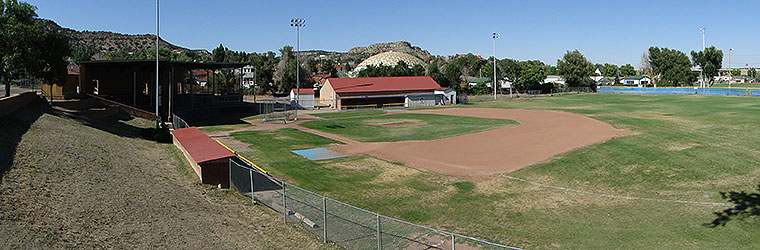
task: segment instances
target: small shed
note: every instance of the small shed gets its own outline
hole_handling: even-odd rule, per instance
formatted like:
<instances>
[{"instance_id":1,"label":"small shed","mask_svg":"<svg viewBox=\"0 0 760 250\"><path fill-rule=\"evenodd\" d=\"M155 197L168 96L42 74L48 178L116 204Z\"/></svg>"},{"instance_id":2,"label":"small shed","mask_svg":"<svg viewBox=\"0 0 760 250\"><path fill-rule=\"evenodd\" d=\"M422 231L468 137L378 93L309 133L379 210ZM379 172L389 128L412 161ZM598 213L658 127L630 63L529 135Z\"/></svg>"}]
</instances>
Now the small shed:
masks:
<instances>
[{"instance_id":1,"label":"small shed","mask_svg":"<svg viewBox=\"0 0 760 250\"><path fill-rule=\"evenodd\" d=\"M439 88L434 91L434 94L442 96L442 97L439 104L442 105L451 105L456 104L457 96L456 97L456 92L454 89L446 87L447 88Z\"/></svg>"},{"instance_id":2,"label":"small shed","mask_svg":"<svg viewBox=\"0 0 760 250\"><path fill-rule=\"evenodd\" d=\"M183 153L197 175L203 184L220 185L225 188L229 188L229 162L230 158L235 157L235 154L225 148L195 127L172 130L174 145L178 147Z\"/></svg>"},{"instance_id":3,"label":"small shed","mask_svg":"<svg viewBox=\"0 0 760 250\"><path fill-rule=\"evenodd\" d=\"M313 108L315 103L315 91L310 87L306 88L301 88L297 100L298 98L297 108ZM296 107L296 93L298 93L297 89L293 88L290 92L290 96L289 99L291 103Z\"/></svg>"},{"instance_id":4,"label":"small shed","mask_svg":"<svg viewBox=\"0 0 760 250\"><path fill-rule=\"evenodd\" d=\"M66 80L62 83L58 83L50 84L43 82L41 86L42 95L48 99L52 94L53 99L67 99L79 96L78 88L79 80L79 73L69 70L67 74Z\"/></svg>"}]
</instances>

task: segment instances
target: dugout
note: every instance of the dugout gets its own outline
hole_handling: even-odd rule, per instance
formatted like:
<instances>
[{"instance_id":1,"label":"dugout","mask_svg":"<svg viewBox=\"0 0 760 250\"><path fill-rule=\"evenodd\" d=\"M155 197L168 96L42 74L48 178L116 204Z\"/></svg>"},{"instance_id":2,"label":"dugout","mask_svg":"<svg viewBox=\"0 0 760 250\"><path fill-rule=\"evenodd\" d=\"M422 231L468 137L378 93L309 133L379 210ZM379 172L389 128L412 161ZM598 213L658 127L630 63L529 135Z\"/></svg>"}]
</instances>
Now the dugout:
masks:
<instances>
[{"instance_id":1,"label":"dugout","mask_svg":"<svg viewBox=\"0 0 760 250\"><path fill-rule=\"evenodd\" d=\"M181 151L190 164L202 183L206 184L217 185L227 188L229 187L229 163L230 159L235 157L235 154L228 150L195 127L176 129L171 131L174 145Z\"/></svg>"}]
</instances>

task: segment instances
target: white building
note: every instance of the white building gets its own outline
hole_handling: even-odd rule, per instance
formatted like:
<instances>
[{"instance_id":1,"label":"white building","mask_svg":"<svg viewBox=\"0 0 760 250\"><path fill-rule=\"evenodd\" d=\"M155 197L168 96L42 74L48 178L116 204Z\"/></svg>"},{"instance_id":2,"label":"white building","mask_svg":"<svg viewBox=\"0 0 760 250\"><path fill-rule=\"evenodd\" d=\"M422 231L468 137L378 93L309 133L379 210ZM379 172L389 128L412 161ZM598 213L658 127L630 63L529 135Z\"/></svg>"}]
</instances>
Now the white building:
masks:
<instances>
[{"instance_id":1,"label":"white building","mask_svg":"<svg viewBox=\"0 0 760 250\"><path fill-rule=\"evenodd\" d=\"M310 87L308 88L302 88L300 89L300 93L298 96L298 107L301 108L313 108L315 103L315 94L314 90ZM297 91L295 88L290 91L290 95L289 100L293 105L296 101L296 95Z\"/></svg>"},{"instance_id":2,"label":"white building","mask_svg":"<svg viewBox=\"0 0 760 250\"><path fill-rule=\"evenodd\" d=\"M451 105L456 104L457 99L457 95L455 90L451 88L441 88L434 90L434 95L440 95L443 97L440 104L445 105Z\"/></svg>"},{"instance_id":3,"label":"white building","mask_svg":"<svg viewBox=\"0 0 760 250\"><path fill-rule=\"evenodd\" d=\"M558 75L547 75L545 79L544 78L543 83L550 83L565 84L565 79Z\"/></svg>"},{"instance_id":4,"label":"white building","mask_svg":"<svg viewBox=\"0 0 760 250\"><path fill-rule=\"evenodd\" d=\"M255 70L253 66L251 65L247 65L242 68L242 87L247 88L254 86L255 80Z\"/></svg>"},{"instance_id":5,"label":"white building","mask_svg":"<svg viewBox=\"0 0 760 250\"><path fill-rule=\"evenodd\" d=\"M646 87L649 83L650 85L651 81L649 77L645 75L640 75L642 76L630 76L620 79L620 83L627 86L631 86Z\"/></svg>"}]
</instances>

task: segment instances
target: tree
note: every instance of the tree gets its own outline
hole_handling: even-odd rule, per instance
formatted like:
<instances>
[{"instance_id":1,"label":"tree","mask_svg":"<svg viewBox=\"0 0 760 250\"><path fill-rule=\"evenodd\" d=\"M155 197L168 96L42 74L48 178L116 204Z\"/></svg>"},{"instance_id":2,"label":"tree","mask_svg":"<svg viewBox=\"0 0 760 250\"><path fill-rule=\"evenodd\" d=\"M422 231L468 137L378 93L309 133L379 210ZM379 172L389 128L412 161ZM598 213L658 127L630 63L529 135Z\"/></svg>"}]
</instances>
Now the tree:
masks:
<instances>
[{"instance_id":1,"label":"tree","mask_svg":"<svg viewBox=\"0 0 760 250\"><path fill-rule=\"evenodd\" d=\"M227 49L221 44L216 48L212 51L212 61L219 63L224 63L226 58L226 51Z\"/></svg>"},{"instance_id":2,"label":"tree","mask_svg":"<svg viewBox=\"0 0 760 250\"><path fill-rule=\"evenodd\" d=\"M750 68L748 72L749 77L754 79L758 77L758 76L757 72L755 68Z\"/></svg>"},{"instance_id":3,"label":"tree","mask_svg":"<svg viewBox=\"0 0 760 250\"><path fill-rule=\"evenodd\" d=\"M280 50L281 54L279 61L275 68L274 78L277 83L275 87L275 91L282 94L287 93L293 88L296 88L297 84L296 73L297 72L296 67L300 67L300 88L312 88L313 82L310 76L311 74L309 69L303 65L297 65L293 51L293 47L289 46L285 46Z\"/></svg>"},{"instance_id":4,"label":"tree","mask_svg":"<svg viewBox=\"0 0 760 250\"><path fill-rule=\"evenodd\" d=\"M0 76L2 76L5 87L5 97L10 96L10 91L11 73L25 71L34 65L30 65L34 60L31 47L34 43L34 34L40 31L34 30L40 26L35 26L36 7L27 3L20 3L16 0L0 0Z\"/></svg>"},{"instance_id":5,"label":"tree","mask_svg":"<svg viewBox=\"0 0 760 250\"><path fill-rule=\"evenodd\" d=\"M739 192L732 191L730 192L722 192L720 193L722 197L735 205L734 207L728 208L720 212L715 212L716 217L712 222L707 225L710 227L724 226L727 222L738 219L740 220L751 217L760 217L760 184L757 188L758 192L752 193L748 193L743 191Z\"/></svg>"},{"instance_id":6,"label":"tree","mask_svg":"<svg viewBox=\"0 0 760 250\"><path fill-rule=\"evenodd\" d=\"M525 62L518 62L520 69L519 75L513 82L515 86L515 89L522 90L520 91L541 89L541 86L544 79L546 79L546 68L542 63L538 64L534 62L527 61Z\"/></svg>"},{"instance_id":7,"label":"tree","mask_svg":"<svg viewBox=\"0 0 760 250\"><path fill-rule=\"evenodd\" d=\"M560 74L565 79L568 86L571 87L577 87L587 85L591 83L590 77L594 70L593 68L593 64L586 59L577 49L573 51L569 51L564 55L562 59L557 61L557 67Z\"/></svg>"},{"instance_id":8,"label":"tree","mask_svg":"<svg viewBox=\"0 0 760 250\"><path fill-rule=\"evenodd\" d=\"M646 50L642 55L640 61L642 74L647 75L649 76L651 80L655 87L656 87L655 75L653 72L652 65L651 67L649 55L649 50Z\"/></svg>"},{"instance_id":9,"label":"tree","mask_svg":"<svg viewBox=\"0 0 760 250\"><path fill-rule=\"evenodd\" d=\"M631 64L627 64L625 65L624 65L619 68L621 77L622 76L631 76L636 75L636 71L632 65Z\"/></svg>"},{"instance_id":10,"label":"tree","mask_svg":"<svg viewBox=\"0 0 760 250\"><path fill-rule=\"evenodd\" d=\"M47 30L42 22L36 22L35 30L43 31L32 34L34 37L34 42L31 47L32 61L28 62L27 70L34 76L41 79L48 84L52 85L56 83L62 84L66 80L68 61L66 60L71 54L71 48L69 42L69 37L57 31Z\"/></svg>"},{"instance_id":11,"label":"tree","mask_svg":"<svg viewBox=\"0 0 760 250\"><path fill-rule=\"evenodd\" d=\"M718 70L722 67L723 53L722 51L717 49L713 46L708 48L703 51L695 52L697 51L691 51L693 65L702 67L703 72L703 76L708 80L706 81L712 82L713 77L718 75Z\"/></svg>"},{"instance_id":12,"label":"tree","mask_svg":"<svg viewBox=\"0 0 760 250\"><path fill-rule=\"evenodd\" d=\"M731 75L733 76L737 76L741 75L741 70L737 69L735 69L731 71Z\"/></svg>"},{"instance_id":13,"label":"tree","mask_svg":"<svg viewBox=\"0 0 760 250\"><path fill-rule=\"evenodd\" d=\"M610 77L615 76L617 73L618 75L618 66L613 64L605 63L602 67L602 72L603 76Z\"/></svg>"},{"instance_id":14,"label":"tree","mask_svg":"<svg viewBox=\"0 0 760 250\"><path fill-rule=\"evenodd\" d=\"M680 51L666 48L650 47L648 51L649 64L656 79L659 84L667 86L684 86L689 85L696 80L696 75L691 70L691 63L686 54Z\"/></svg>"}]
</instances>

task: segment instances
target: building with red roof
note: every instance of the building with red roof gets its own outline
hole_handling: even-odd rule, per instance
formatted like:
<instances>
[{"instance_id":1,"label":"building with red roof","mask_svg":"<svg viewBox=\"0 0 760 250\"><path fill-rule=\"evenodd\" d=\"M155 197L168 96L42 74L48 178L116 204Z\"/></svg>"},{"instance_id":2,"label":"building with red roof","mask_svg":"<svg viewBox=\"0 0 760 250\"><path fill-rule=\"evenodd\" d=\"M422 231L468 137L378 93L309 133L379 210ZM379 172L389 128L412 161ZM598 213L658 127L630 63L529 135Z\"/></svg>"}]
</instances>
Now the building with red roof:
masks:
<instances>
[{"instance_id":1,"label":"building with red roof","mask_svg":"<svg viewBox=\"0 0 760 250\"><path fill-rule=\"evenodd\" d=\"M435 95L435 90L442 87L429 76L402 76L400 77L375 77L353 78L328 78L320 90L320 104L324 106L340 109L366 107L401 106L409 107L416 106L430 106L442 104L442 96Z\"/></svg>"},{"instance_id":2,"label":"building with red roof","mask_svg":"<svg viewBox=\"0 0 760 250\"><path fill-rule=\"evenodd\" d=\"M300 109L301 108L313 108L315 103L315 90L311 87L304 88L300 88L300 92L298 92L296 88L291 89L289 96L291 103L295 103L297 98ZM297 96L296 93L300 93Z\"/></svg>"}]
</instances>

